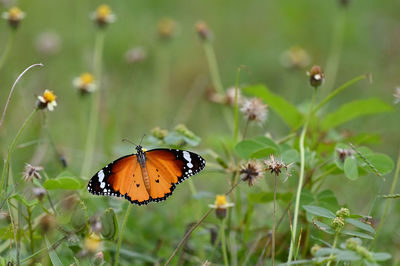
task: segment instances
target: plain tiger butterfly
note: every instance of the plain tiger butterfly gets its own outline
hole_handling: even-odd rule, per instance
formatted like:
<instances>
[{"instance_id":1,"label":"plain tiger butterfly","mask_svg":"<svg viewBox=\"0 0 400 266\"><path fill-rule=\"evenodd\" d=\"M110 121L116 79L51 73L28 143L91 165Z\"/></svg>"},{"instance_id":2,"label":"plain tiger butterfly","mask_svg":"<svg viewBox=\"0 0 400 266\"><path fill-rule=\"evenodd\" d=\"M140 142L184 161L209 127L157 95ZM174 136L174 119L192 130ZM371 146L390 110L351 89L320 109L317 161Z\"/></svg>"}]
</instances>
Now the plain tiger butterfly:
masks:
<instances>
[{"instance_id":1,"label":"plain tiger butterfly","mask_svg":"<svg viewBox=\"0 0 400 266\"><path fill-rule=\"evenodd\" d=\"M171 195L177 185L189 177L201 171L205 166L205 161L201 156L189 151L174 149L156 149L145 151L141 145L136 146L137 154L128 155L120 158L107 165L95 174L90 180L87 188L90 193L97 195L124 197L132 203L140 205L162 201Z\"/></svg>"}]
</instances>

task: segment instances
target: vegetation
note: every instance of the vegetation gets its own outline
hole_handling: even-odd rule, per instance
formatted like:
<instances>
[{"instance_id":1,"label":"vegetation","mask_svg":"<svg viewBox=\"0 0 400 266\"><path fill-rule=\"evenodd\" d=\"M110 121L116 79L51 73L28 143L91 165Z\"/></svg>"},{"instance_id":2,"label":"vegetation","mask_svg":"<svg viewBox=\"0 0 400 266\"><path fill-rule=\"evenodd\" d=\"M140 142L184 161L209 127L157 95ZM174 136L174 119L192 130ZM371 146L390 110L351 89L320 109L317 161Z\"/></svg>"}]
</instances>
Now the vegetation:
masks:
<instances>
[{"instance_id":1,"label":"vegetation","mask_svg":"<svg viewBox=\"0 0 400 266\"><path fill-rule=\"evenodd\" d=\"M400 170L397 104L400 100L400 89L395 87L398 76L399 42L394 3L339 1L263 2L222 2L205 0L198 3L189 1L92 3L51 1L22 3L17 7L9 1L1 1L3 17L0 27L0 113L0 146L2 163L0 169L0 265L160 265L395 265L400 262L398 221L400 212L398 179ZM147 149L162 147L190 150L199 154L208 161L205 170L177 186L172 196L165 201L138 206L120 198L93 196L87 192L87 181L102 167L119 157L135 152L135 147L121 139L139 142L144 134L142 145ZM194 19L199 13L203 20Z\"/></svg>"}]
</instances>

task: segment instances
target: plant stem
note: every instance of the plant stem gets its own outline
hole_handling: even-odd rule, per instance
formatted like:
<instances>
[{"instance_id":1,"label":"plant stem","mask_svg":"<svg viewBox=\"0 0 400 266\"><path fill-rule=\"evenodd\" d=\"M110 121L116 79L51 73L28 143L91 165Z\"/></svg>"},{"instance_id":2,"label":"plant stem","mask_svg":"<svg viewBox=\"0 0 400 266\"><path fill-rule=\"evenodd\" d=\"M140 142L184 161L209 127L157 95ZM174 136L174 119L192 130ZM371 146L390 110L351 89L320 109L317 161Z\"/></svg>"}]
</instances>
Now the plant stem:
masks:
<instances>
[{"instance_id":1,"label":"plant stem","mask_svg":"<svg viewBox=\"0 0 400 266\"><path fill-rule=\"evenodd\" d=\"M272 239L272 246L271 265L274 266L275 252L275 242L276 224L276 198L277 180L277 176L275 173L274 178L274 186L273 205L273 220Z\"/></svg>"},{"instance_id":2,"label":"plant stem","mask_svg":"<svg viewBox=\"0 0 400 266\"><path fill-rule=\"evenodd\" d=\"M82 165L81 176L85 178L88 174L92 164L95 145L96 139L97 128L99 117L98 113L100 102L101 75L102 67L102 54L104 43L104 39L105 35L103 30L99 30L96 37L94 54L93 65L94 76L97 82L98 89L93 94L89 119L88 133L87 134L85 149L85 153Z\"/></svg>"},{"instance_id":3,"label":"plant stem","mask_svg":"<svg viewBox=\"0 0 400 266\"><path fill-rule=\"evenodd\" d=\"M12 86L8 97L0 120L0 129L2 125L3 124L6 112L8 108L9 103L15 87L16 85L25 73L30 69L37 66L43 66L43 64L39 63L38 64L34 64L28 67L19 75L15 81Z\"/></svg>"},{"instance_id":4,"label":"plant stem","mask_svg":"<svg viewBox=\"0 0 400 266\"><path fill-rule=\"evenodd\" d=\"M327 263L327 266L330 266L331 262L332 262L334 249L335 249L337 244L339 234L340 233L336 232L333 245L332 248L329 258L330 259Z\"/></svg>"},{"instance_id":5,"label":"plant stem","mask_svg":"<svg viewBox=\"0 0 400 266\"><path fill-rule=\"evenodd\" d=\"M32 212L30 208L31 207L27 207L27 212L28 216L27 219L29 234L30 240L30 244L31 254L34 254L34 246L33 231L31 219L32 217Z\"/></svg>"},{"instance_id":6,"label":"plant stem","mask_svg":"<svg viewBox=\"0 0 400 266\"><path fill-rule=\"evenodd\" d=\"M240 73L241 69L240 66L237 71L235 86L235 90L234 105L234 117L235 121L234 134L234 141L237 142L238 140L239 125L238 118L238 89L240 77Z\"/></svg>"},{"instance_id":7,"label":"plant stem","mask_svg":"<svg viewBox=\"0 0 400 266\"><path fill-rule=\"evenodd\" d=\"M1 70L7 60L7 59L9 55L15 39L16 32L15 30L11 30L9 38L8 38L6 46L4 51L0 59L0 70Z\"/></svg>"},{"instance_id":8,"label":"plant stem","mask_svg":"<svg viewBox=\"0 0 400 266\"><path fill-rule=\"evenodd\" d=\"M218 66L215 53L211 43L210 41L205 41L204 40L203 45L207 59L209 66L209 68L213 84L217 92L222 94L224 93L224 89L221 80L219 73Z\"/></svg>"},{"instance_id":9,"label":"plant stem","mask_svg":"<svg viewBox=\"0 0 400 266\"><path fill-rule=\"evenodd\" d=\"M3 190L4 181L6 174L7 171L9 167L9 163L11 158L11 156L22 133L34 115L38 110L36 107L29 115L22 125L20 129L18 131L9 148L6 160L6 162L5 162L0 181L0 198L1 198Z\"/></svg>"},{"instance_id":10,"label":"plant stem","mask_svg":"<svg viewBox=\"0 0 400 266\"><path fill-rule=\"evenodd\" d=\"M226 247L225 230L225 219L222 219L221 222L220 226L221 236L221 241L223 257L224 261L224 265L226 266L230 265L229 264L227 253Z\"/></svg>"},{"instance_id":11,"label":"plant stem","mask_svg":"<svg viewBox=\"0 0 400 266\"><path fill-rule=\"evenodd\" d=\"M119 261L120 248L122 243L123 234L128 217L130 213L131 207L132 209L133 204L129 203L127 204L129 204L126 211L123 221L121 229L118 237L118 241L116 253L114 265L117 266Z\"/></svg>"},{"instance_id":12,"label":"plant stem","mask_svg":"<svg viewBox=\"0 0 400 266\"><path fill-rule=\"evenodd\" d=\"M343 84L335 90L325 98L314 108L312 112L315 113L325 105L333 98L338 94L353 84L358 82L359 81L370 77L370 75L368 74L365 74L358 76L347 82Z\"/></svg>"},{"instance_id":13,"label":"plant stem","mask_svg":"<svg viewBox=\"0 0 400 266\"><path fill-rule=\"evenodd\" d=\"M380 232L384 225L385 220L388 213L392 198L388 198L385 205L384 212L378 227L376 231L375 237L370 246L370 249L373 250L377 239ZM392 183L390 191L390 194L393 194L395 190L397 183L399 175L400 169L400 152L397 161L395 173Z\"/></svg>"},{"instance_id":14,"label":"plant stem","mask_svg":"<svg viewBox=\"0 0 400 266\"><path fill-rule=\"evenodd\" d=\"M195 196L197 193L194 183L192 179L189 179L188 181L190 192L191 190L192 196Z\"/></svg>"},{"instance_id":15,"label":"plant stem","mask_svg":"<svg viewBox=\"0 0 400 266\"><path fill-rule=\"evenodd\" d=\"M296 195L295 208L293 224L293 228L291 238L288 260L287 262L290 263L292 260L293 253L296 240L296 234L298 219L300 199L304 179L305 165L305 149L304 145L307 129L311 116L313 108L315 101L317 90L318 89L314 88L310 109L303 127L300 137L300 153L301 161L300 170L300 174L297 191Z\"/></svg>"}]
</instances>

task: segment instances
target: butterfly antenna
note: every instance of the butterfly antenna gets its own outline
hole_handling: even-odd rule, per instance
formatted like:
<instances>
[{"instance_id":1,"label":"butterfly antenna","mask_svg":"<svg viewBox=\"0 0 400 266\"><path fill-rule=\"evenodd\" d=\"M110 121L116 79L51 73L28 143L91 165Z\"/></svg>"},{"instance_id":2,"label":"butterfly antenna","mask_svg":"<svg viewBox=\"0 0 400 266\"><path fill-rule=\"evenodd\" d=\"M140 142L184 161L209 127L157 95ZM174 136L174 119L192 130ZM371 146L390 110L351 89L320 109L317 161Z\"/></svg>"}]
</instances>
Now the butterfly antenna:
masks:
<instances>
[{"instance_id":1,"label":"butterfly antenna","mask_svg":"<svg viewBox=\"0 0 400 266\"><path fill-rule=\"evenodd\" d=\"M147 134L143 134L143 136L142 137L139 145L141 145L143 140L146 135Z\"/></svg>"},{"instance_id":2,"label":"butterfly antenna","mask_svg":"<svg viewBox=\"0 0 400 266\"><path fill-rule=\"evenodd\" d=\"M136 146L139 146L137 144L128 139L124 138L122 140L123 142L127 142Z\"/></svg>"}]
</instances>

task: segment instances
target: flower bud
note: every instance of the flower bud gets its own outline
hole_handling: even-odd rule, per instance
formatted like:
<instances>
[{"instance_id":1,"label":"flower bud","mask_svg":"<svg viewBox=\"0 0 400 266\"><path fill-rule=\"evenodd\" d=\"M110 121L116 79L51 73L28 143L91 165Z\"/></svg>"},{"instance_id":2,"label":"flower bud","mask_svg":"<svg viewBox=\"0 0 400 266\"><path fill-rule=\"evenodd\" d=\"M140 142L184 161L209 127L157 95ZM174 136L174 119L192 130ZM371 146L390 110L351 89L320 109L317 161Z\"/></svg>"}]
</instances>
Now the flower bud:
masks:
<instances>
[{"instance_id":1,"label":"flower bud","mask_svg":"<svg viewBox=\"0 0 400 266\"><path fill-rule=\"evenodd\" d=\"M201 21L198 21L195 25L196 33L197 31L198 35L202 41L210 41L212 36L212 32L210 30L208 26L205 22Z\"/></svg>"},{"instance_id":2,"label":"flower bud","mask_svg":"<svg viewBox=\"0 0 400 266\"><path fill-rule=\"evenodd\" d=\"M164 130L158 127L154 128L153 128L151 132L154 137L158 139L162 140L168 135L168 131L166 130Z\"/></svg>"},{"instance_id":3,"label":"flower bud","mask_svg":"<svg viewBox=\"0 0 400 266\"><path fill-rule=\"evenodd\" d=\"M339 231L344 227L345 223L344 219L341 217L337 217L333 219L331 223L332 227L337 231Z\"/></svg>"},{"instance_id":4,"label":"flower bud","mask_svg":"<svg viewBox=\"0 0 400 266\"><path fill-rule=\"evenodd\" d=\"M177 26L176 21L170 18L164 18L160 20L158 24L158 32L160 37L165 40L169 39L175 35L176 33Z\"/></svg>"},{"instance_id":5,"label":"flower bud","mask_svg":"<svg viewBox=\"0 0 400 266\"><path fill-rule=\"evenodd\" d=\"M13 7L8 10L8 11L3 13L2 16L4 19L8 20L10 26L15 29L19 26L20 21L25 18L25 13L21 11L18 7Z\"/></svg>"},{"instance_id":6,"label":"flower bud","mask_svg":"<svg viewBox=\"0 0 400 266\"><path fill-rule=\"evenodd\" d=\"M336 212L336 216L339 217L343 217L341 218L348 217L350 216L350 210L346 208L342 208Z\"/></svg>"},{"instance_id":7,"label":"flower bud","mask_svg":"<svg viewBox=\"0 0 400 266\"><path fill-rule=\"evenodd\" d=\"M307 73L310 79L309 80L312 87L317 88L320 86L321 86L324 81L325 75L322 70L320 66L316 65L314 65L308 73Z\"/></svg>"}]
</instances>

